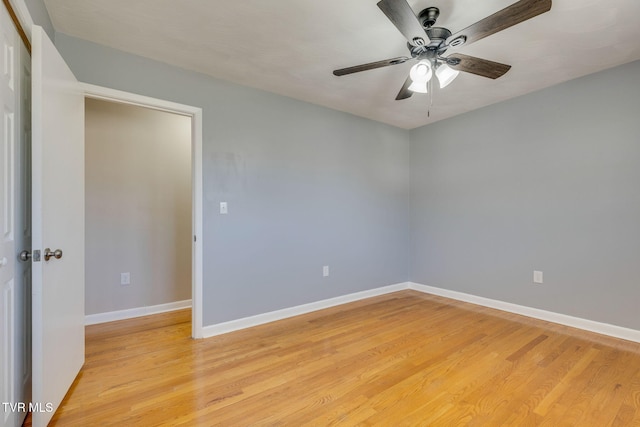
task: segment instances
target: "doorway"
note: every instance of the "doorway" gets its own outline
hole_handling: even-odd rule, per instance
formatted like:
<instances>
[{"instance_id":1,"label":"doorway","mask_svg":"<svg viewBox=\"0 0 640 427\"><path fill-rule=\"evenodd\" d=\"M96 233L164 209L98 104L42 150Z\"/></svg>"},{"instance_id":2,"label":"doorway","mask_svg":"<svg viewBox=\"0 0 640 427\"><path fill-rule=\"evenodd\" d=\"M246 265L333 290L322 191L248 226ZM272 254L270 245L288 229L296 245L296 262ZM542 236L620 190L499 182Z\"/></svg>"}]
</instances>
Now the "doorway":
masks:
<instances>
[{"instance_id":1,"label":"doorway","mask_svg":"<svg viewBox=\"0 0 640 427\"><path fill-rule=\"evenodd\" d=\"M163 119L154 138L153 129L145 129L152 134L144 137L135 131L120 142L126 147L107 146L109 141L88 141L93 136L99 138L101 130L87 131L87 168L85 172L87 189L87 216L86 239L87 257L86 310L91 323L134 317L182 308L190 301L192 309L192 338L202 338L201 296L202 292L202 252L201 129L201 109L91 85L84 85L87 112L105 110L107 119L98 120L99 126L111 126L109 119L128 116L130 121L140 119L146 124ZM188 147L180 146L180 138L167 142L166 133L183 134L186 128ZM97 122L87 115L87 129ZM184 169L190 169L190 175L185 183ZM117 176L120 168L125 176Z\"/></svg>"}]
</instances>

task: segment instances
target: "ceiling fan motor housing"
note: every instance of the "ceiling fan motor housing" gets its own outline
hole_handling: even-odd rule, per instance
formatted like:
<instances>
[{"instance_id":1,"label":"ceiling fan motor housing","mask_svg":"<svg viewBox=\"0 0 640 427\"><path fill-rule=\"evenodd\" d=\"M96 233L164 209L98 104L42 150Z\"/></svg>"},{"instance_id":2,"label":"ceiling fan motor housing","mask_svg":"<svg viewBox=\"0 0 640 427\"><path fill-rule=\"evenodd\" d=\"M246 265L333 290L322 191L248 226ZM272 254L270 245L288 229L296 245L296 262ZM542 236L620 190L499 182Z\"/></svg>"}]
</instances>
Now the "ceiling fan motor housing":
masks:
<instances>
[{"instance_id":1,"label":"ceiling fan motor housing","mask_svg":"<svg viewBox=\"0 0 640 427\"><path fill-rule=\"evenodd\" d=\"M439 27L432 27L426 30L428 36L431 42L429 45L435 45L438 47L447 40L447 38L451 36L451 31L445 28Z\"/></svg>"}]
</instances>

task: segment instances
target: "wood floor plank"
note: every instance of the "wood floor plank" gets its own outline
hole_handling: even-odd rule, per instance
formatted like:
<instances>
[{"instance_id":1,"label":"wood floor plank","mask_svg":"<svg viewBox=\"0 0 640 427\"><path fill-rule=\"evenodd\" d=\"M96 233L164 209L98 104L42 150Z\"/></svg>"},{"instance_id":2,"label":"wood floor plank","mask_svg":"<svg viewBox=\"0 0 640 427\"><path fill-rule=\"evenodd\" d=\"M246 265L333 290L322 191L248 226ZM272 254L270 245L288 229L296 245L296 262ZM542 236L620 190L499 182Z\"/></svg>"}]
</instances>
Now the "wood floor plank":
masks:
<instances>
[{"instance_id":1,"label":"wood floor plank","mask_svg":"<svg viewBox=\"0 0 640 427\"><path fill-rule=\"evenodd\" d=\"M514 399L507 406L504 411L507 416L501 424L506 425L539 425L541 417L533 411L542 401L562 380L588 349L584 346L576 344L575 338L559 335L551 337L547 343L548 348L543 350L543 358L537 364L541 373L524 379L522 385L512 392Z\"/></svg>"},{"instance_id":2,"label":"wood floor plank","mask_svg":"<svg viewBox=\"0 0 640 427\"><path fill-rule=\"evenodd\" d=\"M190 339L190 310L186 310L86 327L86 364L51 422L51 426L273 426L432 425L530 426L546 425L615 426L640 425L640 345L633 343L478 306L411 291L401 291L203 340Z\"/></svg>"}]
</instances>

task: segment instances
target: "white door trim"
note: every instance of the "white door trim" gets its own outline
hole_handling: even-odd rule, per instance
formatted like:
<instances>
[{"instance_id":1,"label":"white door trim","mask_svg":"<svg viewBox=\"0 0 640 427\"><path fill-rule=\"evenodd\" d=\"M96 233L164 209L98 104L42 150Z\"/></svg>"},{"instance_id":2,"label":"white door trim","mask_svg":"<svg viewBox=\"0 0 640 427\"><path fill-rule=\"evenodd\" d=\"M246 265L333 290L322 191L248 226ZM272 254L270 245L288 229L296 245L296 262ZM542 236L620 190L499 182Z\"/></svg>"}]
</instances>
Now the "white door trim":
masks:
<instances>
[{"instance_id":1,"label":"white door trim","mask_svg":"<svg viewBox=\"0 0 640 427\"><path fill-rule=\"evenodd\" d=\"M202 303L203 299L203 219L202 132L203 117L201 108L181 104L99 86L81 83L81 87L85 94L85 97L140 106L157 110L188 116L192 118L192 204L193 234L195 238L192 255L192 337L198 339L203 337Z\"/></svg>"}]
</instances>

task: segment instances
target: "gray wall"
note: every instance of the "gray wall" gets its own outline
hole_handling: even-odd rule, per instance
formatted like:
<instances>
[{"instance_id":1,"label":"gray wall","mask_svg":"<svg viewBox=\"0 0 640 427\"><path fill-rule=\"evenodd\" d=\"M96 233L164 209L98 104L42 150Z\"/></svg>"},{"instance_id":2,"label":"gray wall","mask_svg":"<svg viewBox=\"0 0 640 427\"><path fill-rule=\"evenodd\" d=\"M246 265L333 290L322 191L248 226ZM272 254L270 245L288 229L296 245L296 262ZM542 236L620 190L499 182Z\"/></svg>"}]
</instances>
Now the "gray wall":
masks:
<instances>
[{"instance_id":1,"label":"gray wall","mask_svg":"<svg viewBox=\"0 0 640 427\"><path fill-rule=\"evenodd\" d=\"M54 40L55 35L53 26L50 17L46 8L44 4L43 0L25 0L25 3L33 20L35 24L41 26L45 31L51 40Z\"/></svg>"},{"instance_id":2,"label":"gray wall","mask_svg":"<svg viewBox=\"0 0 640 427\"><path fill-rule=\"evenodd\" d=\"M635 62L411 131L410 277L412 281L599 321L639 329L640 273L640 62ZM544 285L532 284L533 269L544 271Z\"/></svg>"},{"instance_id":3,"label":"gray wall","mask_svg":"<svg viewBox=\"0 0 640 427\"><path fill-rule=\"evenodd\" d=\"M80 81L201 107L204 113L204 324L208 325L351 293L406 281L408 276L408 132L343 113L224 82L57 33L56 46ZM220 201L229 202L229 215L217 214ZM322 278L322 265L330 265L330 277Z\"/></svg>"},{"instance_id":4,"label":"gray wall","mask_svg":"<svg viewBox=\"0 0 640 427\"><path fill-rule=\"evenodd\" d=\"M87 99L85 105L85 219L86 257L85 314L93 314L149 306L191 299L192 198L191 191L191 119L185 116L134 106L92 99ZM131 284L122 287L120 274L130 272Z\"/></svg>"},{"instance_id":5,"label":"gray wall","mask_svg":"<svg viewBox=\"0 0 640 427\"><path fill-rule=\"evenodd\" d=\"M55 42L81 81L203 107L205 114L204 140L205 176L205 325L402 281L408 277L413 281L609 323L640 329L640 319L635 313L640 290L636 284L640 271L640 202L638 162L640 63L632 63L409 132L289 99L230 84L59 34ZM544 270L545 284L532 285L532 270ZM219 201L230 202L230 216L217 215ZM332 273L329 279L320 278L321 265L330 264ZM412 205L407 210L408 188Z\"/></svg>"}]
</instances>

